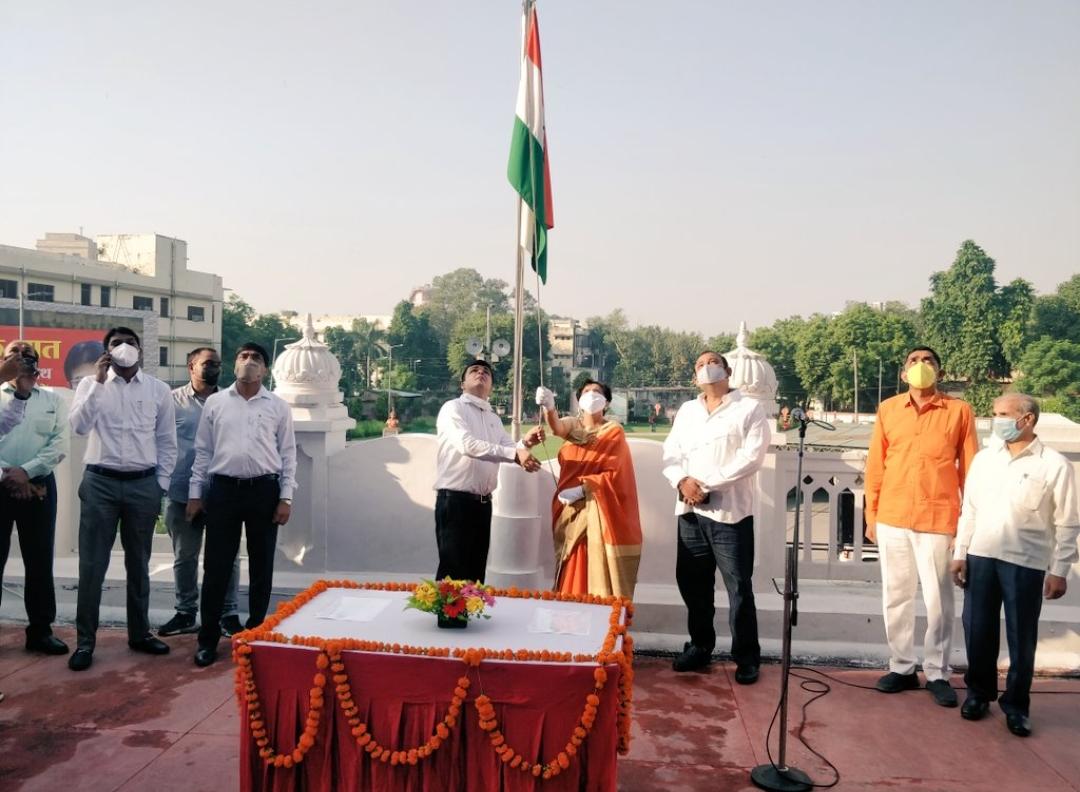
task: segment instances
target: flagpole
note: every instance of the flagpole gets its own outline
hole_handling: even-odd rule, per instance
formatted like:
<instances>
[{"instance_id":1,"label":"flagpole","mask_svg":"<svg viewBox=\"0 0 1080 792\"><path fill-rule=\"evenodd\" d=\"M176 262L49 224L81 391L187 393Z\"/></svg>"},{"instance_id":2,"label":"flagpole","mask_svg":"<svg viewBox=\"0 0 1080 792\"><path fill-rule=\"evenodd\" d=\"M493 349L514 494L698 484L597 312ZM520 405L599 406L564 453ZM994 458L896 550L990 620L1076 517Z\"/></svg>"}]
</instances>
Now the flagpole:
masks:
<instances>
[{"instance_id":1,"label":"flagpole","mask_svg":"<svg viewBox=\"0 0 1080 792\"><path fill-rule=\"evenodd\" d=\"M524 252L521 243L523 201L519 198L517 202L517 224L516 251L514 328L511 430L512 439L516 442L521 439L523 339Z\"/></svg>"},{"instance_id":2,"label":"flagpole","mask_svg":"<svg viewBox=\"0 0 1080 792\"><path fill-rule=\"evenodd\" d=\"M521 438L522 394L523 337L524 252L522 245L522 218L525 200L518 195L516 202L516 229L515 246L516 252L514 306L514 327L512 385L511 438L517 443ZM526 41L528 30L528 12L530 4L529 0L522 0L522 33L520 59L523 68L526 53Z\"/></svg>"}]
</instances>

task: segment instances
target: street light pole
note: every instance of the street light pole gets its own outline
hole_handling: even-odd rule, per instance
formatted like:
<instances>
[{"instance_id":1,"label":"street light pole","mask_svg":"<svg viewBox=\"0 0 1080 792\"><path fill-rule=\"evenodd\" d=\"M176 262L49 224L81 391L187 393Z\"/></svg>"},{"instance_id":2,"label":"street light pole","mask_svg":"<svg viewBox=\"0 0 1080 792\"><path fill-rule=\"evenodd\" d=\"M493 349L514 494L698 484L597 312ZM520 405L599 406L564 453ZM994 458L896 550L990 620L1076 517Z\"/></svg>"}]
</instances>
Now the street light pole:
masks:
<instances>
[{"instance_id":1,"label":"street light pole","mask_svg":"<svg viewBox=\"0 0 1080 792\"><path fill-rule=\"evenodd\" d=\"M388 356L387 387L388 405L388 420L390 412L393 412L393 404L391 383L392 365L392 352L393 348L400 347L404 345L403 343L399 344L387 344Z\"/></svg>"}]
</instances>

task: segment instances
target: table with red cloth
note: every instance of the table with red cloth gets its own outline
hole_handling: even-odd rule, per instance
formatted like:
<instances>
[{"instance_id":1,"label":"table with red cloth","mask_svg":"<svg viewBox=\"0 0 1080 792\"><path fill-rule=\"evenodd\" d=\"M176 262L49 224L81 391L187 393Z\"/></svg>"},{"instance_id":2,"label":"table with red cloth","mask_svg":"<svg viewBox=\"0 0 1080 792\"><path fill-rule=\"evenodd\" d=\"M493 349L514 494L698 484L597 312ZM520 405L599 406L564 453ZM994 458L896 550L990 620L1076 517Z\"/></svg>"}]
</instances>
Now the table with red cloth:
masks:
<instances>
[{"instance_id":1,"label":"table with red cloth","mask_svg":"<svg viewBox=\"0 0 1080 792\"><path fill-rule=\"evenodd\" d=\"M257 630L240 634L234 643L242 721L240 776L242 790L496 790L615 790L617 753L628 747L632 647L626 631L630 614L626 601L581 602L544 592L500 592L490 620L472 620L466 629L438 629L434 615L403 607L411 592L403 585L322 581L283 606ZM493 744L491 734L499 735L527 765L560 766L556 775L546 779L512 765ZM314 682L323 671L326 678L317 727L309 720ZM478 695L490 699L498 732L485 725L475 705ZM462 677L470 679L458 717L446 719ZM583 711L590 693L598 695L587 736L581 739ZM441 731L445 736L438 748L417 760L415 749ZM334 683L344 681L355 712L350 723ZM370 738L393 753L391 762L360 745ZM306 728L310 737L300 762L281 761L299 747ZM267 755L272 748L278 763L260 754L257 733ZM354 725L359 719L368 738L358 739ZM336 669L325 666L336 655Z\"/></svg>"}]
</instances>

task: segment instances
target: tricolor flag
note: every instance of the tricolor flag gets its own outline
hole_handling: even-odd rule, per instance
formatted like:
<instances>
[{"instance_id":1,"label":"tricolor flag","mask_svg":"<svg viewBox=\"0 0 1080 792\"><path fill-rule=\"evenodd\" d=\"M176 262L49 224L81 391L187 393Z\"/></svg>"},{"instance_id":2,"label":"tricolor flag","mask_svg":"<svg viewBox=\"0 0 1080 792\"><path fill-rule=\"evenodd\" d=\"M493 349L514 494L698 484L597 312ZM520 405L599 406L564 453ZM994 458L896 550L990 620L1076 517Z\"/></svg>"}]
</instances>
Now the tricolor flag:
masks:
<instances>
[{"instance_id":1,"label":"tricolor flag","mask_svg":"<svg viewBox=\"0 0 1080 792\"><path fill-rule=\"evenodd\" d=\"M520 80L508 172L509 181L521 197L520 216L521 235L519 243L541 279L546 283L547 229L553 228L552 192L547 157L547 145L545 128L539 33L534 0L525 0L523 7L523 42Z\"/></svg>"}]
</instances>

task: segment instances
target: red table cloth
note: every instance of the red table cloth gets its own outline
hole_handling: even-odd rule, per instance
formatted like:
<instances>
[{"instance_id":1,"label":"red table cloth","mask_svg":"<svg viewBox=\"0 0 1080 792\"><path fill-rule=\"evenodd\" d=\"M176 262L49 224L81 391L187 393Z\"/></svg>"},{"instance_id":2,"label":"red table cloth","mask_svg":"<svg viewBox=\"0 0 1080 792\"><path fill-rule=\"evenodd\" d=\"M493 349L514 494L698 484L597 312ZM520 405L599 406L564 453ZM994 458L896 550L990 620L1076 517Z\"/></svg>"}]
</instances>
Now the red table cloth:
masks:
<instances>
[{"instance_id":1,"label":"red table cloth","mask_svg":"<svg viewBox=\"0 0 1080 792\"><path fill-rule=\"evenodd\" d=\"M429 792L440 790L615 790L620 720L625 734L629 723L629 695L619 685L624 667L629 669L630 645L619 644L627 659L605 664L606 680L602 690L595 690L597 662L526 662L485 659L471 666L458 658L399 654L391 645L375 651L352 651L338 643L339 670L316 667L325 646L317 637L293 638L294 646L260 642L259 637L283 641L272 629L287 613L278 613L257 630L239 635L234 647L242 664L238 678L242 722L240 775L241 790L411 790ZM512 766L497 753L475 707L476 696L487 695L493 707L499 734L526 763L545 765L567 750L568 741L580 727L588 695L598 693L592 728L570 756L563 754L562 771L547 780ZM301 761L288 768L263 760L253 732L243 680L253 682L258 701L251 705L271 749L286 756L299 747L310 712L313 681L319 672L327 676L318 725ZM394 753L393 762L378 760L360 746L335 691L335 681L347 682L353 705L371 738ZM439 747L414 765L406 762L404 752L422 746L440 729L462 676L470 680L455 723ZM485 647L506 656L504 647Z\"/></svg>"}]
</instances>

